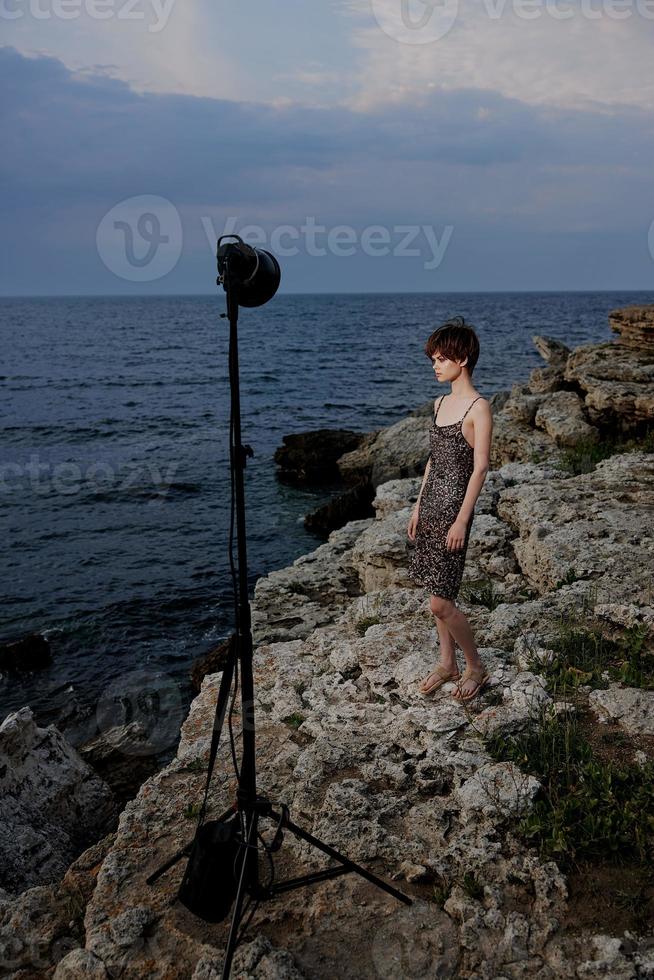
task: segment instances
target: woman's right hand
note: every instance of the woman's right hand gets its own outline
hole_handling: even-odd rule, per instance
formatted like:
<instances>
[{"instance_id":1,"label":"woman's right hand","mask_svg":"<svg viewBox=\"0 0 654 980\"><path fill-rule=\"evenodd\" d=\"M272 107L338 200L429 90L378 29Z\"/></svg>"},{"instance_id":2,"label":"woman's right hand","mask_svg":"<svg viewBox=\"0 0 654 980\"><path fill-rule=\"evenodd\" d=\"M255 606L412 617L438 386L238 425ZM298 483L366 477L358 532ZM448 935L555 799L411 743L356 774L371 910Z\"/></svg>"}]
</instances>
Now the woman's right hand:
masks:
<instances>
[{"instance_id":1,"label":"woman's right hand","mask_svg":"<svg viewBox=\"0 0 654 980\"><path fill-rule=\"evenodd\" d=\"M408 525L407 532L408 536L411 541L415 541L419 510L419 504L416 504L413 511Z\"/></svg>"}]
</instances>

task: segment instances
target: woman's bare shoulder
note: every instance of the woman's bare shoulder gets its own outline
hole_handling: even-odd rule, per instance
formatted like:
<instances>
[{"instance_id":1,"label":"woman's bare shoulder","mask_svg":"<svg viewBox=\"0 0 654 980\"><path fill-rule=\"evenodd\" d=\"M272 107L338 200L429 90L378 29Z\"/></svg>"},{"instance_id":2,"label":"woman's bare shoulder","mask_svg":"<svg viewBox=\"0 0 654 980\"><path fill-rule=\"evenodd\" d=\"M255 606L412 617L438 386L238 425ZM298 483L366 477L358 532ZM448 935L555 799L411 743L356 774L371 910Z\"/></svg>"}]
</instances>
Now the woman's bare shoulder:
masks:
<instances>
[{"instance_id":1,"label":"woman's bare shoulder","mask_svg":"<svg viewBox=\"0 0 654 980\"><path fill-rule=\"evenodd\" d=\"M470 411L470 415L475 420L481 421L485 419L492 421L492 412L490 400L482 396L479 396L472 406Z\"/></svg>"}]
</instances>

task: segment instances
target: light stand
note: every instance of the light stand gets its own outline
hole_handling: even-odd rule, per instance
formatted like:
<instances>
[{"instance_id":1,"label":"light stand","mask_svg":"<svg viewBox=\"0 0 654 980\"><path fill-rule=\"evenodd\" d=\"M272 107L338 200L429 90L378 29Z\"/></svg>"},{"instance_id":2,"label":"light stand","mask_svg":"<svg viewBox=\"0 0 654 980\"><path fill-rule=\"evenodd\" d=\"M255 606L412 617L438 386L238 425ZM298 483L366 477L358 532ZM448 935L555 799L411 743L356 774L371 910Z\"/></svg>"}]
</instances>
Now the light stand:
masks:
<instances>
[{"instance_id":1,"label":"light stand","mask_svg":"<svg viewBox=\"0 0 654 980\"><path fill-rule=\"evenodd\" d=\"M292 822L286 804L280 804L281 813L276 812L268 799L256 793L254 701L250 604L248 598L244 489L243 473L248 455L254 455L251 447L241 445L237 331L238 306L260 306L275 295L280 279L279 263L271 253L246 245L237 235L221 236L217 243L218 283L223 285L227 295L227 315L230 325L229 363L232 398L233 453L231 461L236 500L238 551L238 595L236 633L230 640L215 716L205 794L195 838L146 880L151 884L184 854L190 857L179 893L180 900L193 912L210 921L223 921L233 900L234 906L221 979L229 978L246 891L257 904L286 891L351 872L355 872L405 904L413 904L410 898ZM242 681L242 758L236 802L221 817L202 826L209 785L233 673L240 662ZM271 845L265 845L268 853L279 849L283 840L282 827L340 862L338 866L264 886L259 879L257 836L259 817L268 817L278 825ZM238 238L236 243L221 244L224 238ZM235 894L236 865L241 862Z\"/></svg>"}]
</instances>

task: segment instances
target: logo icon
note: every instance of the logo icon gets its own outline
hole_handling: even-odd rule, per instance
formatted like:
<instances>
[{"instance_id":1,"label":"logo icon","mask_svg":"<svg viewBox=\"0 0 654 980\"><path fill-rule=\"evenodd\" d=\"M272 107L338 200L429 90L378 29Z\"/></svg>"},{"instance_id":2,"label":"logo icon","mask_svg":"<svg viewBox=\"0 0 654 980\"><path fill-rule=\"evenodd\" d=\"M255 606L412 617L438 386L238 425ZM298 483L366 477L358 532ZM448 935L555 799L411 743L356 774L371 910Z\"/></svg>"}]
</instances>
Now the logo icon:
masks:
<instances>
[{"instance_id":1,"label":"logo icon","mask_svg":"<svg viewBox=\"0 0 654 980\"><path fill-rule=\"evenodd\" d=\"M99 256L110 271L122 279L137 282L153 281L167 275L175 266L180 258L182 247L182 227L179 213L172 203L165 198L153 195L141 195L126 199L112 207L102 218L96 233L96 244Z\"/></svg>"},{"instance_id":2,"label":"logo icon","mask_svg":"<svg viewBox=\"0 0 654 980\"><path fill-rule=\"evenodd\" d=\"M119 677L104 690L97 704L96 713L98 728L117 749L129 756L143 756L154 755L172 745L179 737L180 730L185 714L179 685L172 677L160 671L137 669Z\"/></svg>"},{"instance_id":3,"label":"logo icon","mask_svg":"<svg viewBox=\"0 0 654 980\"><path fill-rule=\"evenodd\" d=\"M371 0L374 15L380 27L388 36L401 43L418 45L434 42L445 36L451 29L458 14L458 0Z\"/></svg>"}]
</instances>

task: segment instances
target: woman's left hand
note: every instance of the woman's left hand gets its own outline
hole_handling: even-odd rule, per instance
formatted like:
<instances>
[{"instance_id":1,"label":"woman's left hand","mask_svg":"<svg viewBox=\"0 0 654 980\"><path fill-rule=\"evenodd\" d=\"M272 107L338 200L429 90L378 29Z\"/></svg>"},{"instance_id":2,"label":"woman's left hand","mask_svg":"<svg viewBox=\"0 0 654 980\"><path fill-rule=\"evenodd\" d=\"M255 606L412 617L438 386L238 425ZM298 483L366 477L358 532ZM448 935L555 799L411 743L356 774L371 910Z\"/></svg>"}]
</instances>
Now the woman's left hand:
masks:
<instances>
[{"instance_id":1,"label":"woman's left hand","mask_svg":"<svg viewBox=\"0 0 654 980\"><path fill-rule=\"evenodd\" d=\"M452 551L457 551L463 548L467 526L465 522L457 519L450 528L447 535L446 544L447 550Z\"/></svg>"}]
</instances>

